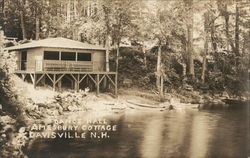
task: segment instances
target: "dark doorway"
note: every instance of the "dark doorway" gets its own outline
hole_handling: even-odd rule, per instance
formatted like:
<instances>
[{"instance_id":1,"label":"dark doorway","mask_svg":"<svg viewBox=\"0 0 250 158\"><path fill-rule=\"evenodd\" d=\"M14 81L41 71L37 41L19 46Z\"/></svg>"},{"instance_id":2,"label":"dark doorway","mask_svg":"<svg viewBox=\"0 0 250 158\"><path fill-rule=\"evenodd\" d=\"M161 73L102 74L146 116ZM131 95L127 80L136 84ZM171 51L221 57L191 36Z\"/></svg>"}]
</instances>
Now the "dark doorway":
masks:
<instances>
[{"instance_id":1,"label":"dark doorway","mask_svg":"<svg viewBox=\"0 0 250 158\"><path fill-rule=\"evenodd\" d=\"M27 68L27 51L22 51L21 54L21 70L26 70Z\"/></svg>"}]
</instances>

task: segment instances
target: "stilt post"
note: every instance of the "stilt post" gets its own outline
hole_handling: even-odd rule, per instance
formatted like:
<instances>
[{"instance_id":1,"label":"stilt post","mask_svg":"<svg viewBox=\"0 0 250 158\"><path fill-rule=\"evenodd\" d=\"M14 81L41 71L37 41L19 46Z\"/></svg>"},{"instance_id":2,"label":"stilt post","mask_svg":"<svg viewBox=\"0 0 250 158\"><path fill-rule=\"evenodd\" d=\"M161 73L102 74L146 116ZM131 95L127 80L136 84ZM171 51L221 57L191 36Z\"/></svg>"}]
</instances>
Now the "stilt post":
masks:
<instances>
[{"instance_id":1,"label":"stilt post","mask_svg":"<svg viewBox=\"0 0 250 158\"><path fill-rule=\"evenodd\" d=\"M46 75L44 75L44 76L41 80L42 85L45 86L46 84L45 85Z\"/></svg>"},{"instance_id":2,"label":"stilt post","mask_svg":"<svg viewBox=\"0 0 250 158\"><path fill-rule=\"evenodd\" d=\"M61 78L58 82L58 86L60 93L62 89L61 90L62 85Z\"/></svg>"},{"instance_id":3,"label":"stilt post","mask_svg":"<svg viewBox=\"0 0 250 158\"><path fill-rule=\"evenodd\" d=\"M57 90L56 89L56 74L53 74L53 91Z\"/></svg>"},{"instance_id":4,"label":"stilt post","mask_svg":"<svg viewBox=\"0 0 250 158\"><path fill-rule=\"evenodd\" d=\"M106 92L107 86L107 79L105 75L106 74L102 74L104 75L103 86L103 88Z\"/></svg>"},{"instance_id":5,"label":"stilt post","mask_svg":"<svg viewBox=\"0 0 250 158\"><path fill-rule=\"evenodd\" d=\"M77 84L76 89L77 87L77 92L79 92L80 79L80 75L78 73L77 76Z\"/></svg>"},{"instance_id":6,"label":"stilt post","mask_svg":"<svg viewBox=\"0 0 250 158\"><path fill-rule=\"evenodd\" d=\"M99 81L100 80L99 77L100 77L98 73L97 75L96 84L97 91L97 95L99 95L100 86L98 85L100 84Z\"/></svg>"},{"instance_id":7,"label":"stilt post","mask_svg":"<svg viewBox=\"0 0 250 158\"><path fill-rule=\"evenodd\" d=\"M33 84L34 88L36 88L37 76L34 72L34 79Z\"/></svg>"},{"instance_id":8,"label":"stilt post","mask_svg":"<svg viewBox=\"0 0 250 158\"><path fill-rule=\"evenodd\" d=\"M115 75L115 95L117 96L118 93L117 92L118 90L117 89L118 77L117 72Z\"/></svg>"}]
</instances>

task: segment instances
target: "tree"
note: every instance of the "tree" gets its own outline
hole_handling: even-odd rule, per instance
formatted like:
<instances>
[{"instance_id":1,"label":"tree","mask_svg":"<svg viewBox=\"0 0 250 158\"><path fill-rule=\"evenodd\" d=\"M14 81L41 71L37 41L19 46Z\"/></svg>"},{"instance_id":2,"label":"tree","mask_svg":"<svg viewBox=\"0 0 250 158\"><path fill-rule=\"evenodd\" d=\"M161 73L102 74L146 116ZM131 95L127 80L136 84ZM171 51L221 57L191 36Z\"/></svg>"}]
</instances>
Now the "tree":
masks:
<instances>
[{"instance_id":1,"label":"tree","mask_svg":"<svg viewBox=\"0 0 250 158\"><path fill-rule=\"evenodd\" d=\"M18 0L18 1L17 5L18 3L20 7L19 13L20 11L19 15L20 14L21 27L22 31L22 38L25 40L27 38L26 31L25 21L24 16L25 4L24 0Z\"/></svg>"},{"instance_id":2,"label":"tree","mask_svg":"<svg viewBox=\"0 0 250 158\"><path fill-rule=\"evenodd\" d=\"M202 73L201 78L203 84L205 81L205 77L206 67L208 48L208 39L209 41L208 35L209 31L208 33L209 27L209 13L208 11L204 13L204 26L205 38L204 47L203 58L202 69Z\"/></svg>"},{"instance_id":3,"label":"tree","mask_svg":"<svg viewBox=\"0 0 250 158\"><path fill-rule=\"evenodd\" d=\"M132 0L127 0L129 1L115 1L112 6L113 11L112 15L113 15L112 34L113 44L115 44L117 52L116 63L116 72L118 72L119 65L120 47L121 42L122 38L126 37L130 32L129 31L132 25L131 21L132 19L132 12L131 14L133 4L134 4Z\"/></svg>"},{"instance_id":4,"label":"tree","mask_svg":"<svg viewBox=\"0 0 250 158\"><path fill-rule=\"evenodd\" d=\"M162 97L163 93L164 82L166 81L170 82L169 78L171 78L170 76L175 73L171 65L171 57L181 62L182 60L183 51L181 45L186 43L183 37L185 33L183 20L184 14L179 10L180 3L172 1L156 1L155 3L151 2L151 8L149 8L148 17L141 25L142 31L145 35L143 36L148 38L143 40L150 40L157 44L157 59L155 77L156 75L156 86Z\"/></svg>"},{"instance_id":5,"label":"tree","mask_svg":"<svg viewBox=\"0 0 250 158\"><path fill-rule=\"evenodd\" d=\"M187 27L187 35L188 33L187 37L188 41L187 51L189 55L189 73L193 79L195 77L194 66L193 51L194 51L193 46L193 0L189 0L185 2L187 6L187 11L188 9L187 14L188 14Z\"/></svg>"}]
</instances>

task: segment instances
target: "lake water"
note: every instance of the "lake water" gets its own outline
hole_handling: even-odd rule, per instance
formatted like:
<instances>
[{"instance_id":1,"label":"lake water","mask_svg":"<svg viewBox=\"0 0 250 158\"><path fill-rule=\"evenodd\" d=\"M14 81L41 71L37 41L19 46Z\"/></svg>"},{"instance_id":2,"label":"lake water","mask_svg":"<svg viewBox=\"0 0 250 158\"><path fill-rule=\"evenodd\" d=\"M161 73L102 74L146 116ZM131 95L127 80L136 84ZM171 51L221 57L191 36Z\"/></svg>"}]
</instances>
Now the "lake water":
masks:
<instances>
[{"instance_id":1,"label":"lake water","mask_svg":"<svg viewBox=\"0 0 250 158\"><path fill-rule=\"evenodd\" d=\"M173 111L159 112L144 112L140 114L136 112L127 112L123 114L117 114L107 119L111 125L117 125L117 131L109 133L111 137L103 139L37 139L30 147L28 152L29 158L247 158L249 150L249 121L249 108L245 106L239 109L227 110L190 110Z\"/></svg>"}]
</instances>

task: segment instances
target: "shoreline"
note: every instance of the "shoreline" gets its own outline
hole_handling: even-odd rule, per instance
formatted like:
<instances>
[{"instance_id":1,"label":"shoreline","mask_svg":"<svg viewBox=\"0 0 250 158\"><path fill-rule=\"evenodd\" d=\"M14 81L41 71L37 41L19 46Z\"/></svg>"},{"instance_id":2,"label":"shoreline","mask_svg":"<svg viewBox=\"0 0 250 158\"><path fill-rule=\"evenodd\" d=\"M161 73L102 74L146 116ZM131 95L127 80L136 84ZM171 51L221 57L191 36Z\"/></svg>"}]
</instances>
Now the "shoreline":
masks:
<instances>
[{"instance_id":1,"label":"shoreline","mask_svg":"<svg viewBox=\"0 0 250 158\"><path fill-rule=\"evenodd\" d=\"M12 146L5 146L4 148L12 150L16 152L18 148L18 155L25 155L25 152L35 139L27 137L28 132L28 127L35 123L44 125L45 124L51 125L56 120L72 120L81 118L86 120L92 118L101 118L118 117L128 112L134 115L140 115L145 113L175 111L190 110L196 110L213 108L226 109L231 107L222 100L228 97L218 95L212 96L209 94L202 94L196 91L188 91L182 90L181 92L165 93L164 98L160 98L158 94L152 91L133 88L126 89L122 87L119 91L117 99L109 93L100 93L97 97L95 93L82 90L78 92L67 91L59 92L55 92L47 87L37 87L37 90L30 84L24 82L16 76L13 76L14 84L13 90L17 96L14 100L13 104L17 104L21 112L21 118L24 123L20 125L15 125L18 119L13 116L10 116L6 113L1 117L3 126L6 131L10 130L10 132L1 136L1 139L6 142L9 141ZM146 106L150 105L152 107L139 107L141 106L132 107L128 105L128 100L133 103ZM6 139L11 136L11 141ZM214 107L215 103L218 107Z\"/></svg>"}]
</instances>

